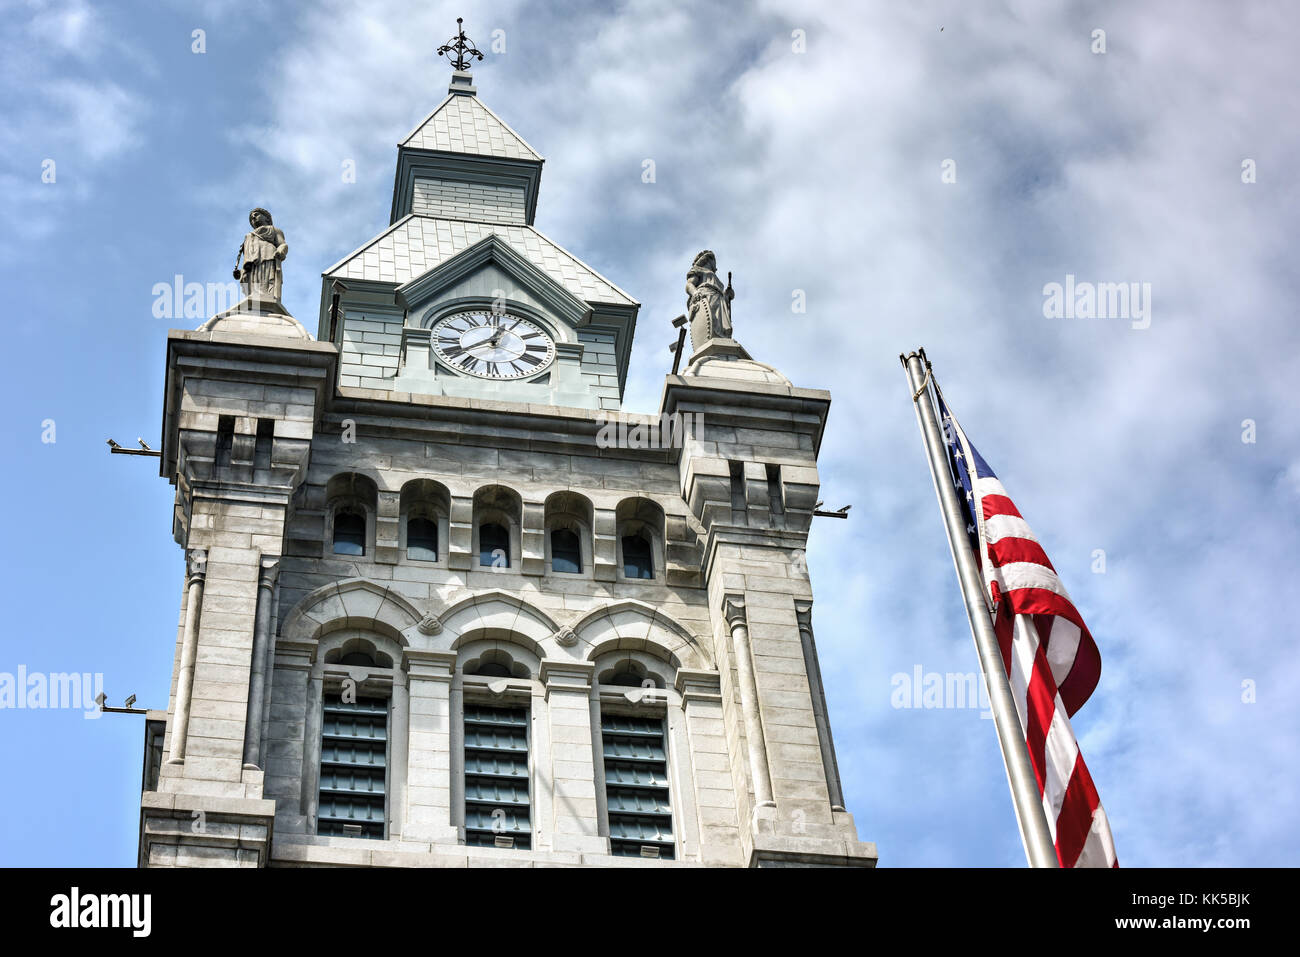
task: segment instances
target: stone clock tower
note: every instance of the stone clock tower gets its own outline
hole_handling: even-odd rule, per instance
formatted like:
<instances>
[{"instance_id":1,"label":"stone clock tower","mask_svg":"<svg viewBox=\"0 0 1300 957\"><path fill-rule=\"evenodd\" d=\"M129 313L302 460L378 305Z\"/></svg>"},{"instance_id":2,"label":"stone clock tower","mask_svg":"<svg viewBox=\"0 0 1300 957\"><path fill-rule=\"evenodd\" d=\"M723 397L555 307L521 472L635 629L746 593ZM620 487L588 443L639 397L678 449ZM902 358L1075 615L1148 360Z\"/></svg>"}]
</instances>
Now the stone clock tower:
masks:
<instances>
[{"instance_id":1,"label":"stone clock tower","mask_svg":"<svg viewBox=\"0 0 1300 957\"><path fill-rule=\"evenodd\" d=\"M841 791L813 636L813 596L803 556L818 490L817 455L831 398L825 391L798 388L731 338L730 291L719 284L712 254L698 256L688 275L692 358L668 378L655 416L629 417L620 411L639 303L533 226L543 159L479 99L468 70L475 53L462 31L449 45L455 69L447 98L399 144L390 226L323 273L318 335L313 339L279 302L279 273L289 245L263 209L245 243L246 301L195 330L169 333L161 473L175 485L174 536L187 555L170 704L150 722L138 857L142 866L875 865L875 846L859 841Z\"/></svg>"}]
</instances>

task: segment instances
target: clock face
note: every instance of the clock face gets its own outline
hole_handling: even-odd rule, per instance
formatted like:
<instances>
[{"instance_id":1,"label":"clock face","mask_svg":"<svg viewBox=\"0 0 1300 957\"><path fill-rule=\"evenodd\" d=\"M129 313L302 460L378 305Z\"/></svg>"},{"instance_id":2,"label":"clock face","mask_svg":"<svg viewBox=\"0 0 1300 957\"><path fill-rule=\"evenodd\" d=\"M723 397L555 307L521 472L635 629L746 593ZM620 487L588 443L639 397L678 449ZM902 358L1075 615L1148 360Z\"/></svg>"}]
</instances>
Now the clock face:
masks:
<instances>
[{"instance_id":1,"label":"clock face","mask_svg":"<svg viewBox=\"0 0 1300 957\"><path fill-rule=\"evenodd\" d=\"M456 313L442 319L432 328L432 344L438 358L457 371L485 379L504 380L525 378L546 369L555 357L555 345L549 335L529 320L507 313L494 313L488 310L475 310Z\"/></svg>"}]
</instances>

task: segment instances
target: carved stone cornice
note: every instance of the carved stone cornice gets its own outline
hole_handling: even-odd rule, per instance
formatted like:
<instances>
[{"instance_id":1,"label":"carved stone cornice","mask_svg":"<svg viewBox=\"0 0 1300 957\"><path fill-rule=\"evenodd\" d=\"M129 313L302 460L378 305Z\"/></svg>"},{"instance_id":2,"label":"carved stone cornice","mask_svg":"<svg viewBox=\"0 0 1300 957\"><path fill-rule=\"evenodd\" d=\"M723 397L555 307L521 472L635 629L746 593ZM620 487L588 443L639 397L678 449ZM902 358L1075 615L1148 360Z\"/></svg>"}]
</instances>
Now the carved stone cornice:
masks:
<instances>
[{"instance_id":1,"label":"carved stone cornice","mask_svg":"<svg viewBox=\"0 0 1300 957\"><path fill-rule=\"evenodd\" d=\"M552 659L542 659L539 670L539 679L546 687L547 698L555 691L579 692L586 693L590 691L595 668L594 663Z\"/></svg>"},{"instance_id":2,"label":"carved stone cornice","mask_svg":"<svg viewBox=\"0 0 1300 957\"><path fill-rule=\"evenodd\" d=\"M449 651L430 651L408 648L403 650L404 668L413 680L439 681L449 683L454 676L457 660L456 652Z\"/></svg>"},{"instance_id":3,"label":"carved stone cornice","mask_svg":"<svg viewBox=\"0 0 1300 957\"><path fill-rule=\"evenodd\" d=\"M719 672L690 669L678 669L675 681L675 687L681 697L683 709L692 701L721 702L721 695L720 676Z\"/></svg>"}]
</instances>

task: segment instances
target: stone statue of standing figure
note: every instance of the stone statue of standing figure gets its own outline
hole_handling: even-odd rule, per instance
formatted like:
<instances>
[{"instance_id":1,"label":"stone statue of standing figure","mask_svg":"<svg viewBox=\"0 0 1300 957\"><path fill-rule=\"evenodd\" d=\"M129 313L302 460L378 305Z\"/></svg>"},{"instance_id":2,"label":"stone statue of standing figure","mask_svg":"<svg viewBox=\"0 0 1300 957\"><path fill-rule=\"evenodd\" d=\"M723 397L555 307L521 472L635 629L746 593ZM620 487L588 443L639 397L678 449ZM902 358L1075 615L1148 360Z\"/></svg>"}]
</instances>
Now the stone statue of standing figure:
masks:
<instances>
[{"instance_id":1,"label":"stone statue of standing figure","mask_svg":"<svg viewBox=\"0 0 1300 957\"><path fill-rule=\"evenodd\" d=\"M282 262L287 255L288 248L283 231L273 225L271 214L266 209L256 208L249 213L249 221L252 229L245 237L237 257L234 278L240 281L245 298L255 301L281 301L283 279Z\"/></svg>"},{"instance_id":2,"label":"stone statue of standing figure","mask_svg":"<svg viewBox=\"0 0 1300 957\"><path fill-rule=\"evenodd\" d=\"M712 251L704 250L697 255L687 275L688 315L693 351L697 352L710 340L719 338L732 339L731 303L735 296L729 273L725 289L718 277L716 258Z\"/></svg>"}]
</instances>

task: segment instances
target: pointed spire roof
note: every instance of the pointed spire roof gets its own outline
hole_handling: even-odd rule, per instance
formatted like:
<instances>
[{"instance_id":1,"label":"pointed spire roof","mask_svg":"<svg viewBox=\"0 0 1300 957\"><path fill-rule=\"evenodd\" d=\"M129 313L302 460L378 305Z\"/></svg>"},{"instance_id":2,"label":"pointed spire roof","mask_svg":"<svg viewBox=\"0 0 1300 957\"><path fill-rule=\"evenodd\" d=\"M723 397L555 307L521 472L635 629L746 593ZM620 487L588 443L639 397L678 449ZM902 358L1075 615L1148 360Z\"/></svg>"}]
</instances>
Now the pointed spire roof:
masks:
<instances>
[{"instance_id":1,"label":"pointed spire roof","mask_svg":"<svg viewBox=\"0 0 1300 957\"><path fill-rule=\"evenodd\" d=\"M478 99L466 73L458 73L454 77L447 98L406 137L399 144L400 148L415 149L538 162L543 159L520 136ZM463 75L465 82L458 82Z\"/></svg>"}]
</instances>

